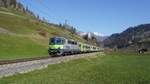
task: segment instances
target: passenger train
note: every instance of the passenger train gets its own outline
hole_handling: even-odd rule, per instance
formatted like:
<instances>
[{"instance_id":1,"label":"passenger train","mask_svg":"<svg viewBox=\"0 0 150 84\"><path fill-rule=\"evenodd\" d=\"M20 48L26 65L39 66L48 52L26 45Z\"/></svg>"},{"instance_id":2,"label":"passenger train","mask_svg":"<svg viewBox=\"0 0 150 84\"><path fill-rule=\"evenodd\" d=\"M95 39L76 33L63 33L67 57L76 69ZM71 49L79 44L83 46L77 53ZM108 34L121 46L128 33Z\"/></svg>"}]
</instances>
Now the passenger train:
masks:
<instances>
[{"instance_id":1,"label":"passenger train","mask_svg":"<svg viewBox=\"0 0 150 84\"><path fill-rule=\"evenodd\" d=\"M62 55L75 54L85 53L96 52L103 50L102 49L98 47L87 44L86 44L79 42L69 39L67 39L63 37L54 37L50 39L49 42L49 47L48 51L49 55L53 55L62 56L60 55L64 56Z\"/></svg>"}]
</instances>

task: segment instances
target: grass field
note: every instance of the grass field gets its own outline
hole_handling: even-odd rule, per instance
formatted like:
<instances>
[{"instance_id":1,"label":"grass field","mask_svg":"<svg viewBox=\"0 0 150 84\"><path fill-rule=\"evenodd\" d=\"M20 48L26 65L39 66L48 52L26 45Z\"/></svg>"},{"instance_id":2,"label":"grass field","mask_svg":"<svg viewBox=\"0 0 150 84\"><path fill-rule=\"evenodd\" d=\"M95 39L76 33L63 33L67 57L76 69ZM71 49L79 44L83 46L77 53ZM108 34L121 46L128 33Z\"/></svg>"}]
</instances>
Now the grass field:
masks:
<instances>
[{"instance_id":1,"label":"grass field","mask_svg":"<svg viewBox=\"0 0 150 84\"><path fill-rule=\"evenodd\" d=\"M86 41L79 36L74 34L71 34L68 30L52 25L48 25L48 24L37 21L33 16L11 9L1 8L0 6L0 60L16 59L27 58L43 56L48 56L48 51L47 53L49 38L50 38L54 36L62 36L70 38L81 42L85 42ZM44 32L45 35L46 33L46 36L42 36L39 32L39 30L45 31Z\"/></svg>"},{"instance_id":2,"label":"grass field","mask_svg":"<svg viewBox=\"0 0 150 84\"><path fill-rule=\"evenodd\" d=\"M33 41L30 39L26 37L18 36L4 35L0 35L0 60L16 59L27 58L33 57L44 56L48 56L47 51L48 47L47 49L46 46L38 44L38 43Z\"/></svg>"},{"instance_id":3,"label":"grass field","mask_svg":"<svg viewBox=\"0 0 150 84\"><path fill-rule=\"evenodd\" d=\"M20 74L10 77L8 77L0 79L0 84L150 84L150 60L150 54L141 54L141 55L133 53L107 53L107 54L103 56L99 55L93 57L80 59L72 61L59 64L50 65L48 68L41 70L34 71L26 74Z\"/></svg>"}]
</instances>

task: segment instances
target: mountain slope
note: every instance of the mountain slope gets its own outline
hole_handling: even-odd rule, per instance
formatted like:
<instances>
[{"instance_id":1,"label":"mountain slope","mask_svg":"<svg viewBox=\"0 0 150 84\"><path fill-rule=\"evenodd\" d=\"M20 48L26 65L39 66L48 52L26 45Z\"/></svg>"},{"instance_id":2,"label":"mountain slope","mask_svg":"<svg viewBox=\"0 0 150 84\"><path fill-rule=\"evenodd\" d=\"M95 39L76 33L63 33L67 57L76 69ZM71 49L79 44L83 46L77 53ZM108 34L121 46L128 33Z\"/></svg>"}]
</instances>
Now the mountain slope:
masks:
<instances>
[{"instance_id":1,"label":"mountain slope","mask_svg":"<svg viewBox=\"0 0 150 84\"><path fill-rule=\"evenodd\" d=\"M150 24L141 24L143 25L134 26L136 27L131 27L121 33L114 34L109 37L105 40L104 39L104 43L105 47L118 48L122 48L133 47L135 49L144 47L145 48L150 48Z\"/></svg>"},{"instance_id":2,"label":"mountain slope","mask_svg":"<svg viewBox=\"0 0 150 84\"><path fill-rule=\"evenodd\" d=\"M0 7L0 44L0 60L5 59L13 59L24 58L42 56L47 56L48 42L50 37L57 36L61 36L76 40L82 42L87 42L78 35L74 34L73 34L67 30L56 25L52 24L51 25L40 21L35 18L34 16L17 11L14 9L12 9Z\"/></svg>"}]
</instances>

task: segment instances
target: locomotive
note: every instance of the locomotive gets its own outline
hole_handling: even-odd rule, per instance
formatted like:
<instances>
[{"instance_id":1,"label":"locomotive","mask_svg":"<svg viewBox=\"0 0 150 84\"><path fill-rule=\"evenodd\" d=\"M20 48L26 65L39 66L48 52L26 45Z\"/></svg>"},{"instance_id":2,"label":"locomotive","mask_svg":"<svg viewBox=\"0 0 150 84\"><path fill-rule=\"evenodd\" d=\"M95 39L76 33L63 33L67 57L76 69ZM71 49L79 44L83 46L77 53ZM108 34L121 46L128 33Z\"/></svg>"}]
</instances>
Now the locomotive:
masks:
<instances>
[{"instance_id":1,"label":"locomotive","mask_svg":"<svg viewBox=\"0 0 150 84\"><path fill-rule=\"evenodd\" d=\"M49 42L49 47L48 51L49 55L58 55L56 56L64 55L73 54L88 53L93 52L97 52L101 50L101 48L87 44L86 44L72 40L71 39L67 39L63 37L54 37L50 39Z\"/></svg>"}]
</instances>

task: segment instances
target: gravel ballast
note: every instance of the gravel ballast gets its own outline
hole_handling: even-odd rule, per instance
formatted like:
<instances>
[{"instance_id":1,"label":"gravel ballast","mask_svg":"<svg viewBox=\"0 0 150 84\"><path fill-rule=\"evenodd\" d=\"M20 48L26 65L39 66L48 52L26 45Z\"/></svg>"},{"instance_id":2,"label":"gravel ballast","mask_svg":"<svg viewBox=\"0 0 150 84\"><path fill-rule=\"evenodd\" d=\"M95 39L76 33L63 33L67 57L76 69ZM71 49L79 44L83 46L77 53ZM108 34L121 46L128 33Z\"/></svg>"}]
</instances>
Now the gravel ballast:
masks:
<instances>
[{"instance_id":1,"label":"gravel ballast","mask_svg":"<svg viewBox=\"0 0 150 84\"><path fill-rule=\"evenodd\" d=\"M77 59L85 57L93 56L97 54L98 53L88 53L86 54L82 54L67 56L54 58L50 58L46 59L38 60L23 62L10 64L0 65L0 78L14 75L18 73L25 73L36 70L41 69L48 67L48 65L53 64L55 64L68 61L75 59Z\"/></svg>"}]
</instances>

